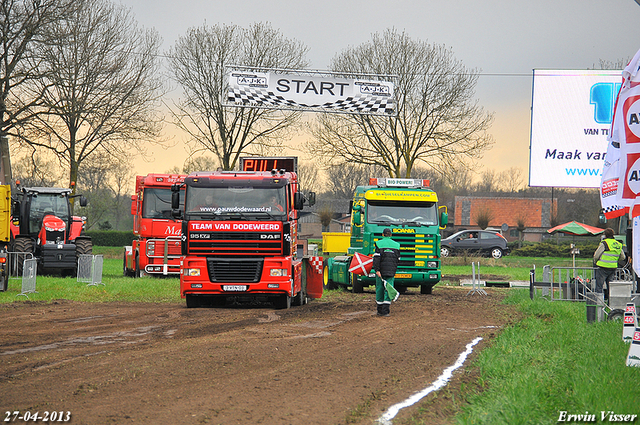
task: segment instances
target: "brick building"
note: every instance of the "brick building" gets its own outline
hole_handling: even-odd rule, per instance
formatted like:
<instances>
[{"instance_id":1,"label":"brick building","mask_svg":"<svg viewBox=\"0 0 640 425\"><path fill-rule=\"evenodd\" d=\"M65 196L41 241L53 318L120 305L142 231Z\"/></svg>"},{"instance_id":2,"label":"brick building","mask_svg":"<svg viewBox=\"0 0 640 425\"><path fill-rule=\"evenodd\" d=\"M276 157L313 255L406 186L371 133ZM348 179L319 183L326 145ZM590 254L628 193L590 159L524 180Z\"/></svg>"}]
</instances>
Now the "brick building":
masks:
<instances>
[{"instance_id":1,"label":"brick building","mask_svg":"<svg viewBox=\"0 0 640 425\"><path fill-rule=\"evenodd\" d=\"M510 241L519 240L518 222L521 218L525 222L524 240L538 242L542 240L542 236L551 226L551 216L557 209L557 200L553 199L553 208L551 198L486 197L455 196L455 210L452 230L473 229L479 229L477 222L478 216L484 214L489 218L489 227L499 229L504 225L508 226L508 230L501 232Z\"/></svg>"}]
</instances>

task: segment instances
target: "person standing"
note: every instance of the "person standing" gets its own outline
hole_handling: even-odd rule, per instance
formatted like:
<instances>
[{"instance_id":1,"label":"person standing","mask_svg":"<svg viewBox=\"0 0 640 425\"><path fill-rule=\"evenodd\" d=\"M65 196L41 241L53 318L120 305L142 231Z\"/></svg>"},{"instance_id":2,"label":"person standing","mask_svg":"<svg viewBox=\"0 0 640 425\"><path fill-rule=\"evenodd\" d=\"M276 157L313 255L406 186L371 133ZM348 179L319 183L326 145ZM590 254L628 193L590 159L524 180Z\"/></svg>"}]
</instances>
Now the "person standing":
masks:
<instances>
[{"instance_id":1,"label":"person standing","mask_svg":"<svg viewBox=\"0 0 640 425\"><path fill-rule=\"evenodd\" d=\"M610 228L604 229L604 237L594 254L594 261L596 268L596 285L595 292L602 295L603 291L604 283L608 283L618 267L618 263L625 261L625 255L622 249L622 243L614 239L614 231Z\"/></svg>"},{"instance_id":2,"label":"person standing","mask_svg":"<svg viewBox=\"0 0 640 425\"><path fill-rule=\"evenodd\" d=\"M376 292L377 314L381 316L390 316L390 309L391 299L383 281L386 280L389 285L394 286L394 277L398 266L400 255L400 244L391 238L391 231L388 227L383 230L383 238L375 242L375 250L372 269L376 271Z\"/></svg>"}]
</instances>

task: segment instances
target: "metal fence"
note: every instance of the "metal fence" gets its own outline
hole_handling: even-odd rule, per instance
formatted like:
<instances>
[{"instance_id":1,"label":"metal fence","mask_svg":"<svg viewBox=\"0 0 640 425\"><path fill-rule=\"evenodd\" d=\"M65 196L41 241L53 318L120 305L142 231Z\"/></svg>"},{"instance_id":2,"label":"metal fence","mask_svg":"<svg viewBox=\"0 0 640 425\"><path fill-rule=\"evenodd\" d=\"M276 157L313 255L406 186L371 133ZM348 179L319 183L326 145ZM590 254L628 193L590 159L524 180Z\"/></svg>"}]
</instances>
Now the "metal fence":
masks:
<instances>
[{"instance_id":1,"label":"metal fence","mask_svg":"<svg viewBox=\"0 0 640 425\"><path fill-rule=\"evenodd\" d=\"M77 281L85 283L89 286L104 285L102 281L103 265L103 255L80 255L78 258Z\"/></svg>"},{"instance_id":2,"label":"metal fence","mask_svg":"<svg viewBox=\"0 0 640 425\"><path fill-rule=\"evenodd\" d=\"M30 258L28 259L24 259L22 267L22 284L21 293L17 296L24 296L28 298L27 294L32 293L37 293L36 288L37 264L37 260L34 258Z\"/></svg>"},{"instance_id":3,"label":"metal fence","mask_svg":"<svg viewBox=\"0 0 640 425\"><path fill-rule=\"evenodd\" d=\"M592 267L551 267L547 265L543 267L542 276L542 280L538 280L540 276L536 275L535 265L530 273L530 296L533 300L537 294L550 300L579 301L584 301L586 294L591 293L595 291L596 275L596 269ZM610 283L623 282L631 283L633 287L632 292L636 292L635 283L635 275L633 271L625 267L617 269L614 276L611 278Z\"/></svg>"}]
</instances>

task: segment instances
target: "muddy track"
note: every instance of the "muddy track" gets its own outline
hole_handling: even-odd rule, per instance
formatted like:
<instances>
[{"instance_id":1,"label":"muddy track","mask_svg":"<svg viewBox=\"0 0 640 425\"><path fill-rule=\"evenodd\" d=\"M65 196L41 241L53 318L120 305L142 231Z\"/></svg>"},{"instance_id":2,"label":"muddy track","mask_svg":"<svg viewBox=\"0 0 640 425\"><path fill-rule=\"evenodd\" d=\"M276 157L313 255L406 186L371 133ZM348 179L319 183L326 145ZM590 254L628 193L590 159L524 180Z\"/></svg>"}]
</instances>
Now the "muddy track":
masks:
<instances>
[{"instance_id":1,"label":"muddy track","mask_svg":"<svg viewBox=\"0 0 640 425\"><path fill-rule=\"evenodd\" d=\"M478 350L512 317L499 302L501 291L489 291L489 297L467 296L468 290L436 287L432 296L409 293L393 304L391 318L376 317L373 293L343 295L339 301L329 302L319 300L287 310L274 310L271 306L256 304L194 309L188 309L182 304L114 303L95 304L60 301L50 304L16 303L0 307L0 411L71 411L74 423L99 424L127 423L316 424L372 423L385 409L427 386L443 372L474 337L483 337ZM404 409L397 417L409 416L415 409Z\"/></svg>"}]
</instances>

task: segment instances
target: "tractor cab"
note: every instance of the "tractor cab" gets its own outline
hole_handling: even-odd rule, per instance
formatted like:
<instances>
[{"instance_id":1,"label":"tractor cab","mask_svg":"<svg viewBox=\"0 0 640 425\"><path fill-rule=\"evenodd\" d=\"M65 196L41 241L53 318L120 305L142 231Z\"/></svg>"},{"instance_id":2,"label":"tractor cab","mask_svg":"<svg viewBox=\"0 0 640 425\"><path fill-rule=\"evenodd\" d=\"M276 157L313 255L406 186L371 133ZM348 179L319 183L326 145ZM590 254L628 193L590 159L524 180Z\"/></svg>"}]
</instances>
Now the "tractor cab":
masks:
<instances>
[{"instance_id":1,"label":"tractor cab","mask_svg":"<svg viewBox=\"0 0 640 425\"><path fill-rule=\"evenodd\" d=\"M17 252L32 253L37 260L40 268L47 269L58 269L71 271L77 268L77 257L82 254L90 254L92 250L91 239L84 235L84 218L71 216L70 198L72 198L71 189L63 188L31 187L33 188L20 188L13 200L11 230L13 238L13 251ZM80 206L87 206L86 197L79 195L74 195L79 197Z\"/></svg>"}]
</instances>

